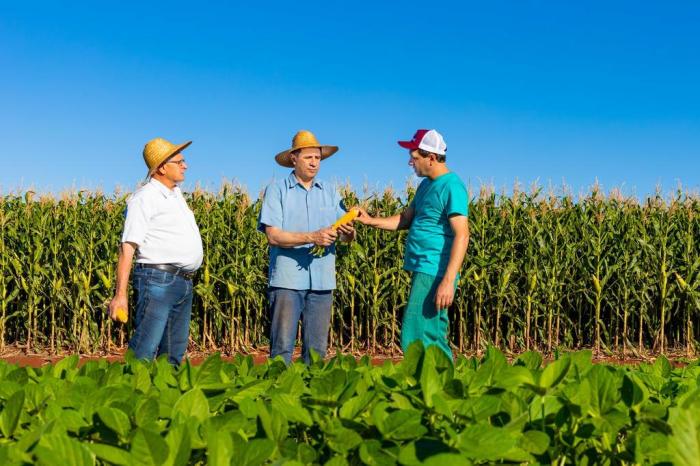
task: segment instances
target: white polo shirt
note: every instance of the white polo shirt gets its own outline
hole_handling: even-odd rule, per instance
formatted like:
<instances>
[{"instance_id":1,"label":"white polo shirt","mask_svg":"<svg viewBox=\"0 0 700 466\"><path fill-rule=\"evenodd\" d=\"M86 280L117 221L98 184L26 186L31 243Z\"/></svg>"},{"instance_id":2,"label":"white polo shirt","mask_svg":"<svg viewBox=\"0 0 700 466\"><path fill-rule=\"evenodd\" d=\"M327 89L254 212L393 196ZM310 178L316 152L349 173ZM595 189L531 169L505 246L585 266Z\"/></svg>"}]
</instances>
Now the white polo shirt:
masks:
<instances>
[{"instance_id":1,"label":"white polo shirt","mask_svg":"<svg viewBox=\"0 0 700 466\"><path fill-rule=\"evenodd\" d=\"M135 191L128 199L122 242L131 242L137 244L136 262L147 264L171 264L182 268L187 271L195 271L201 266L203 259L203 249L200 233L193 214L177 186L171 190L154 178Z\"/></svg>"}]
</instances>

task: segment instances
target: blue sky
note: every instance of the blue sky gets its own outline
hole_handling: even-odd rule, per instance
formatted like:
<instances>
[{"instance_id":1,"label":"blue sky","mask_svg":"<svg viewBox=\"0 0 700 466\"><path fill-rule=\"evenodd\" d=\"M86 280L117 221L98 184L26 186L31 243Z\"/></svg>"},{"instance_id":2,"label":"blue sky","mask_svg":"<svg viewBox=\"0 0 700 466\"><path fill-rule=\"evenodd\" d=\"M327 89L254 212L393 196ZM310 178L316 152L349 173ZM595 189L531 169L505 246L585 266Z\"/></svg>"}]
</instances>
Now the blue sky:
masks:
<instances>
[{"instance_id":1,"label":"blue sky","mask_svg":"<svg viewBox=\"0 0 700 466\"><path fill-rule=\"evenodd\" d=\"M448 143L448 165L474 188L485 182L509 190L517 179L526 188L533 182L584 191L597 180L607 189L615 187L640 196L653 192L659 184L669 192L680 182L691 190L700 188L700 2L562 2L526 1L494 2L324 2L2 2L0 8L0 193L33 187L41 191L59 191L69 188L131 189L146 173L141 154L144 142L159 135L175 142L194 140L185 155L190 164L187 183L216 189L223 178L239 181L255 195L274 177L286 176L287 170L274 164L273 155L288 147L297 129L312 129L322 143L340 145L340 152L323 163L321 176L382 189L389 184L400 190L411 175L405 153L395 141L411 137L416 128L437 128Z\"/></svg>"}]
</instances>

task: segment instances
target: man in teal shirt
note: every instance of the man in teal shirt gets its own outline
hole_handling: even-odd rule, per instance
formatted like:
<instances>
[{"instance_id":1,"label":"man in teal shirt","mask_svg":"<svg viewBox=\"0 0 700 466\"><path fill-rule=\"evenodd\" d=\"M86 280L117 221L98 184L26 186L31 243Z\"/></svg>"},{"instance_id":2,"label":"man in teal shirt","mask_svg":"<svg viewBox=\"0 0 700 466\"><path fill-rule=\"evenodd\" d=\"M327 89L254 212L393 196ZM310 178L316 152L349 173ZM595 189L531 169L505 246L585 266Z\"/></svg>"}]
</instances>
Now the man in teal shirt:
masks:
<instances>
[{"instance_id":1,"label":"man in teal shirt","mask_svg":"<svg viewBox=\"0 0 700 466\"><path fill-rule=\"evenodd\" d=\"M409 164L418 176L423 178L410 205L400 214L389 217L371 217L362 208L357 221L367 225L386 230L409 229L404 258L404 269L411 273L411 288L402 323L401 343L404 353L413 341L421 340L425 346L436 345L452 359L452 354L448 340L449 319L446 310L453 303L459 272L466 254L469 238L468 215L468 197L466 187L459 177L446 167L446 144L438 131L421 129L417 131L411 141L399 141L399 145L409 150Z\"/></svg>"}]
</instances>

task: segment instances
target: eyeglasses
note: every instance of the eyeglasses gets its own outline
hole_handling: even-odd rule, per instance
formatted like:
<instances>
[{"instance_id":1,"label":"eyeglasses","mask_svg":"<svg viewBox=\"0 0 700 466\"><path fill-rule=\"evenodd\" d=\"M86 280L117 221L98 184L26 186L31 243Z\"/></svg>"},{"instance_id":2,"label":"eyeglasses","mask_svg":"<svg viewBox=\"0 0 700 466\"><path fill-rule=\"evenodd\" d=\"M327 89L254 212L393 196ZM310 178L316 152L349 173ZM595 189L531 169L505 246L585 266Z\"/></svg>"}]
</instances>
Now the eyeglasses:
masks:
<instances>
[{"instance_id":1,"label":"eyeglasses","mask_svg":"<svg viewBox=\"0 0 700 466\"><path fill-rule=\"evenodd\" d=\"M171 160L166 162L166 164L170 163L174 163L178 165L181 169L186 163L186 161L183 157L183 159L177 160Z\"/></svg>"}]
</instances>

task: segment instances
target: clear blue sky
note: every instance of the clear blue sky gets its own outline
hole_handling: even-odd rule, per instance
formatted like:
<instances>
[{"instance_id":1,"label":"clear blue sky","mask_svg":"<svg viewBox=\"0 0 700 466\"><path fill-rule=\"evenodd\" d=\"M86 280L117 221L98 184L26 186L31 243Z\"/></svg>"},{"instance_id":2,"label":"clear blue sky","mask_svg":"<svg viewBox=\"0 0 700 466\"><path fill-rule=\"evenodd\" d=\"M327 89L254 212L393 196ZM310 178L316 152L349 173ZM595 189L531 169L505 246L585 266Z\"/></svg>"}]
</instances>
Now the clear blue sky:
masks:
<instances>
[{"instance_id":1,"label":"clear blue sky","mask_svg":"<svg viewBox=\"0 0 700 466\"><path fill-rule=\"evenodd\" d=\"M577 193L599 179L605 189L621 186L627 193L641 195L653 192L659 182L667 192L680 183L697 190L700 182L700 2L605 1L414 2L402 1L342 2L327 0L320 2L71 2L9 1L0 3L0 192L30 187L57 192L70 187L112 190L118 185L131 189L146 172L141 153L144 142L159 135L175 142L194 140L185 155L190 164L187 181L217 188L223 178L238 180L256 195L273 176L285 176L287 170L275 165L273 155L288 147L297 129L312 129L323 143L339 145L341 150L322 165L321 177L381 188L391 184L400 190L410 176L405 152L396 145L396 139L410 138L416 128L437 128L448 143L448 165L474 187L483 182L510 188L516 179L526 186L534 181L559 186L565 181Z\"/></svg>"}]
</instances>

